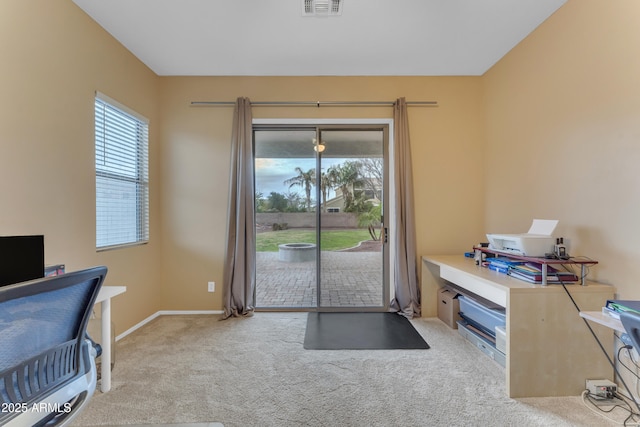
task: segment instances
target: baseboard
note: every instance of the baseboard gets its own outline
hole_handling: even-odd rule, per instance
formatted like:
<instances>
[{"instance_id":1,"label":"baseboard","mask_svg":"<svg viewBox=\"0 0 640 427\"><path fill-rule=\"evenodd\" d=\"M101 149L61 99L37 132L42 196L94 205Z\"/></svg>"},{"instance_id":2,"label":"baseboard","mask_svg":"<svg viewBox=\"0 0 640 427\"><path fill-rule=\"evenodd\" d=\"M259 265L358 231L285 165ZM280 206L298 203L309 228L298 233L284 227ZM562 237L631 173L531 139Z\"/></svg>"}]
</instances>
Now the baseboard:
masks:
<instances>
[{"instance_id":1,"label":"baseboard","mask_svg":"<svg viewBox=\"0 0 640 427\"><path fill-rule=\"evenodd\" d=\"M225 312L222 310L161 310L155 314L162 315L201 315L205 314L207 315L218 314L222 314Z\"/></svg>"},{"instance_id":2,"label":"baseboard","mask_svg":"<svg viewBox=\"0 0 640 427\"><path fill-rule=\"evenodd\" d=\"M209 314L207 315L216 314L221 314L225 313L221 310L162 310L153 314L115 337L115 340L118 341L123 338L135 331L156 318L163 315L196 315Z\"/></svg>"}]
</instances>

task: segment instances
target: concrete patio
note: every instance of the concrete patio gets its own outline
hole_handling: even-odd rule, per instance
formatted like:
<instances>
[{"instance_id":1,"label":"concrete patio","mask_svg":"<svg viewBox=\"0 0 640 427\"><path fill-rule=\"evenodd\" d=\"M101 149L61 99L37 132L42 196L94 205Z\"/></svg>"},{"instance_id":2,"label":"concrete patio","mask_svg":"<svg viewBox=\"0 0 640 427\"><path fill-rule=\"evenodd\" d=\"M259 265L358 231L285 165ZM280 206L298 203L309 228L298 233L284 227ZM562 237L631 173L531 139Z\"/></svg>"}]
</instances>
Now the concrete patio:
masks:
<instances>
[{"instance_id":1,"label":"concrete patio","mask_svg":"<svg viewBox=\"0 0 640 427\"><path fill-rule=\"evenodd\" d=\"M322 251L321 256L321 307L383 307L382 264L382 252ZM284 262L279 260L277 252L257 252L256 285L256 308L315 308L317 304L315 261L307 262Z\"/></svg>"}]
</instances>

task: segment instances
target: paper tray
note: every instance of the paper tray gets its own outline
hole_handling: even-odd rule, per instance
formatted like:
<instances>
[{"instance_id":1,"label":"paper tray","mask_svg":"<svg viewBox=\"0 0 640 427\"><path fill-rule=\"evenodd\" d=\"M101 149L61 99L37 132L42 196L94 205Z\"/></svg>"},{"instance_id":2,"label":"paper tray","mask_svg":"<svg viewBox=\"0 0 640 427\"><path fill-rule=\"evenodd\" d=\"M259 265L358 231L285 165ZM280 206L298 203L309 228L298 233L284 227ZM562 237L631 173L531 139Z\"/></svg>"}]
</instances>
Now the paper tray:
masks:
<instances>
[{"instance_id":1,"label":"paper tray","mask_svg":"<svg viewBox=\"0 0 640 427\"><path fill-rule=\"evenodd\" d=\"M474 345L486 355L503 367L506 367L506 356L496 349L495 345L485 338L473 331L465 321L458 321L458 333Z\"/></svg>"}]
</instances>

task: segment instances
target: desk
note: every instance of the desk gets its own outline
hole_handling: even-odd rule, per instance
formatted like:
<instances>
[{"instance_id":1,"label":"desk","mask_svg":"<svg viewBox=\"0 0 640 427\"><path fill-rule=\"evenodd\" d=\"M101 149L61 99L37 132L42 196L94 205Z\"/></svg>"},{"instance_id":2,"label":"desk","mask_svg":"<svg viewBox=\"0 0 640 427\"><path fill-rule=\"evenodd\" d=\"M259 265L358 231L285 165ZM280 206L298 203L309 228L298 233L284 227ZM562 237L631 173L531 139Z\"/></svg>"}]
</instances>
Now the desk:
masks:
<instances>
[{"instance_id":1,"label":"desk","mask_svg":"<svg viewBox=\"0 0 640 427\"><path fill-rule=\"evenodd\" d=\"M437 317L437 296L441 287L453 284L461 292L472 293L506 308L506 387L509 398L579 395L584 389L586 378L609 378L612 374L612 369L561 285L536 285L475 265L474 261L461 255L434 255L422 257L422 275L421 279L422 313L424 317ZM575 284L566 286L580 308L586 310L596 310L601 308L604 301L613 298L614 287L587 281L585 286ZM606 347L613 349L613 337L610 330L602 326L595 325L594 329Z\"/></svg>"},{"instance_id":2,"label":"desk","mask_svg":"<svg viewBox=\"0 0 640 427\"><path fill-rule=\"evenodd\" d=\"M103 286L97 295L95 303L101 303L101 334L102 338L101 384L101 390L104 394L109 391L111 387L111 298L112 298L127 291L125 286Z\"/></svg>"},{"instance_id":3,"label":"desk","mask_svg":"<svg viewBox=\"0 0 640 427\"><path fill-rule=\"evenodd\" d=\"M586 319L594 322L598 324L606 326L614 330L622 333L626 333L626 331L620 320L614 318L599 311L581 311L580 316Z\"/></svg>"}]
</instances>

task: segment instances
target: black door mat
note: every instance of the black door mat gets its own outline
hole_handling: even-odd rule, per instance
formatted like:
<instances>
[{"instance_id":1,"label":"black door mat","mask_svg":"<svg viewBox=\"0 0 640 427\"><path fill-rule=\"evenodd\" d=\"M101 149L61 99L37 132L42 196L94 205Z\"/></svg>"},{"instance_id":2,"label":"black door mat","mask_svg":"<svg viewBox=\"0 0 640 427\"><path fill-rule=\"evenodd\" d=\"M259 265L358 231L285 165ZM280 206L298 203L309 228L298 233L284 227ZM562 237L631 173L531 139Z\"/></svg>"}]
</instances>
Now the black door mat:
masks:
<instances>
[{"instance_id":1,"label":"black door mat","mask_svg":"<svg viewBox=\"0 0 640 427\"><path fill-rule=\"evenodd\" d=\"M308 316L304 344L304 349L327 350L370 349L429 349L430 347L406 317L396 313L382 312L309 312Z\"/></svg>"}]
</instances>

